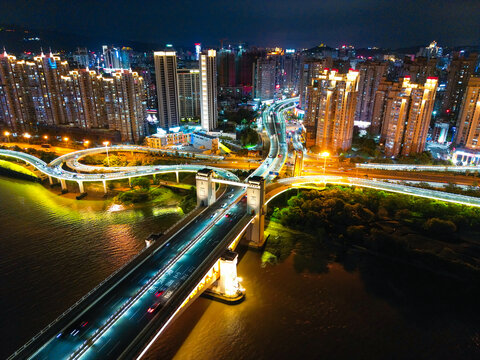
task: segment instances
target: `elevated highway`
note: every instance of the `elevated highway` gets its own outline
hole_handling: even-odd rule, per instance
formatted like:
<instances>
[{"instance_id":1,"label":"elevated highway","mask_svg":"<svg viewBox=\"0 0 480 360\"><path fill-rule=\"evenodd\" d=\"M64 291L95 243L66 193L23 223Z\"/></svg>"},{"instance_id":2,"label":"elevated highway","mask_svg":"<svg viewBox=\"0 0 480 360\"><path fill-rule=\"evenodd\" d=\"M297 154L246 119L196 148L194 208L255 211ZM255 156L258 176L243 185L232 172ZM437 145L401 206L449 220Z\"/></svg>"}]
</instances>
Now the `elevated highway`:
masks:
<instances>
[{"instance_id":1,"label":"elevated highway","mask_svg":"<svg viewBox=\"0 0 480 360\"><path fill-rule=\"evenodd\" d=\"M289 106L293 106L294 100L288 100L275 105L263 112L264 126L270 138L271 146L268 159L243 183L222 169L211 169L224 178L214 180L228 182L226 193L212 203L197 216L172 235L161 237L146 254L118 273L108 286L101 287L84 298L13 354L9 359L129 359L142 357L148 347L181 311L210 285L215 282L220 291L226 294L241 291L232 266L237 258L226 250L234 249L241 236L254 228L263 233L260 220L263 216L263 181L270 183L284 164L287 153L282 115L276 116ZM59 162L50 166L22 152L10 156L19 158L43 170L47 175L65 180L87 179L93 181L122 178L185 169L185 166L146 170L142 169L131 174L127 172L118 172L111 174L75 174L59 169Z\"/></svg>"}]
</instances>

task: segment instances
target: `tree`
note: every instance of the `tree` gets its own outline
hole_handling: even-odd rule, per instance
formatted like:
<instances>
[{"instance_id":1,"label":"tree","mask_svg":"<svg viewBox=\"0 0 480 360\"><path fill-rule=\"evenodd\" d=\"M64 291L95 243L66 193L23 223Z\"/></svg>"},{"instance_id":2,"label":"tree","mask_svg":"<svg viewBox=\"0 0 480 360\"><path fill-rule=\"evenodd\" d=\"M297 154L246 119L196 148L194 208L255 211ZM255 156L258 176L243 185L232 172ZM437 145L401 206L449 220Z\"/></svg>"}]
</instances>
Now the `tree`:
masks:
<instances>
[{"instance_id":1,"label":"tree","mask_svg":"<svg viewBox=\"0 0 480 360\"><path fill-rule=\"evenodd\" d=\"M137 187L142 188L148 190L150 187L150 181L148 178L144 177L136 177L138 178L133 178L131 181L132 187Z\"/></svg>"}]
</instances>

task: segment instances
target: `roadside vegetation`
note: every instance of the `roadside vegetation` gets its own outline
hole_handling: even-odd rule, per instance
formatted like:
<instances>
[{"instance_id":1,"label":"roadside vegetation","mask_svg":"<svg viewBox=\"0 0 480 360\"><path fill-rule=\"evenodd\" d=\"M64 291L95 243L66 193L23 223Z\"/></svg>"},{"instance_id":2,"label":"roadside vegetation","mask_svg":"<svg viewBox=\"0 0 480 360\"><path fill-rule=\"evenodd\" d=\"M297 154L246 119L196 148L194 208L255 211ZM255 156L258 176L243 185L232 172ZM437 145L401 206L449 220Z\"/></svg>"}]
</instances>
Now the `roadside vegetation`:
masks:
<instances>
[{"instance_id":1,"label":"roadside vegetation","mask_svg":"<svg viewBox=\"0 0 480 360\"><path fill-rule=\"evenodd\" d=\"M196 191L194 186L190 186L183 188L177 188L155 185L152 184L151 180L145 177L139 177L131 179L131 190L124 191L120 193L114 198L114 202L127 205L147 203L158 206L180 206L185 214L194 209L196 205Z\"/></svg>"},{"instance_id":2,"label":"roadside vegetation","mask_svg":"<svg viewBox=\"0 0 480 360\"><path fill-rule=\"evenodd\" d=\"M367 189L333 186L329 186L323 191L314 190L302 191L293 196L279 196L269 204L268 214L270 221L306 234L309 251L320 251L328 244L348 248L356 248L390 258L396 261L406 262L457 278L472 281L476 286L480 286L480 209L405 195ZM296 252L301 236L295 236L293 240L283 241L275 240L267 245L266 251L271 255L269 259L281 259L292 252ZM305 241L301 241L301 246L305 247Z\"/></svg>"},{"instance_id":3,"label":"roadside vegetation","mask_svg":"<svg viewBox=\"0 0 480 360\"><path fill-rule=\"evenodd\" d=\"M31 171L20 165L10 161L0 159L0 174L8 176L21 178L23 179L37 181L38 177Z\"/></svg>"}]
</instances>

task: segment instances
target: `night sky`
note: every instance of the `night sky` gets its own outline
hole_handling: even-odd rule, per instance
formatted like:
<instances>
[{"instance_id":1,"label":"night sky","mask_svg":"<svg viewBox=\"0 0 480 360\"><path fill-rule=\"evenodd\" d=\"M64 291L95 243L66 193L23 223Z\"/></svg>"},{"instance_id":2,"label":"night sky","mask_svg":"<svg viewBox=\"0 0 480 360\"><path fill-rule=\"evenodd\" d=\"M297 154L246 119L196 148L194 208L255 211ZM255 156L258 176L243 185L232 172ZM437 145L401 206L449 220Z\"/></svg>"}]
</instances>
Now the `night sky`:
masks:
<instances>
[{"instance_id":1,"label":"night sky","mask_svg":"<svg viewBox=\"0 0 480 360\"><path fill-rule=\"evenodd\" d=\"M97 38L114 37L126 40L160 43L187 44L199 41L208 46L219 46L221 38L233 43L241 41L260 46L309 47L324 43L333 46L352 44L357 47L374 46L395 48L426 44L435 39L443 46L466 45L478 45L480 38L480 0L385 0L381 1L325 0L221 0L204 1L174 0L165 1L159 0L114 1L100 0L55 1L45 0L11 0L0 2L0 22L33 28L55 30L83 34Z\"/></svg>"}]
</instances>

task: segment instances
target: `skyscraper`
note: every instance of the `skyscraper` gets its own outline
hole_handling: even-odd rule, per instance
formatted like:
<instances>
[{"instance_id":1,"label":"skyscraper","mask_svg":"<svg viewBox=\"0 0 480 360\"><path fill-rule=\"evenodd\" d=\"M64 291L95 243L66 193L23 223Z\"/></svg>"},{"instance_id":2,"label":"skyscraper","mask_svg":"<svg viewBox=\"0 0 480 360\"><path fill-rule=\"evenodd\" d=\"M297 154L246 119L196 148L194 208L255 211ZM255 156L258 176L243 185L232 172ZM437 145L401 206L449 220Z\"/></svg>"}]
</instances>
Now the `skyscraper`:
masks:
<instances>
[{"instance_id":1,"label":"skyscraper","mask_svg":"<svg viewBox=\"0 0 480 360\"><path fill-rule=\"evenodd\" d=\"M216 128L218 119L217 98L217 82L216 59L216 51L211 49L203 52L200 56L200 93L201 115L201 125L204 130L210 131Z\"/></svg>"},{"instance_id":2,"label":"skyscraper","mask_svg":"<svg viewBox=\"0 0 480 360\"><path fill-rule=\"evenodd\" d=\"M259 58L256 63L255 80L254 84L255 90L255 97L260 99L265 100L273 99L275 94L276 86L276 59L272 57L266 58Z\"/></svg>"},{"instance_id":3,"label":"skyscraper","mask_svg":"<svg viewBox=\"0 0 480 360\"><path fill-rule=\"evenodd\" d=\"M401 88L399 92L397 87L392 94L387 95L387 102L385 110L383 114L381 142L385 147L385 156L409 155L422 152L424 149L434 103L438 79L432 77L427 79L424 85L411 83L409 78L405 77L398 83L401 83Z\"/></svg>"},{"instance_id":4,"label":"skyscraper","mask_svg":"<svg viewBox=\"0 0 480 360\"><path fill-rule=\"evenodd\" d=\"M358 96L355 115L355 125L363 127L367 127L371 125L372 121L375 94L379 84L386 71L387 64L380 62L367 62L360 65L359 69L358 90Z\"/></svg>"},{"instance_id":5,"label":"skyscraper","mask_svg":"<svg viewBox=\"0 0 480 360\"><path fill-rule=\"evenodd\" d=\"M179 101L180 115L181 119L197 119L201 117L200 102L200 78L198 69L178 69L177 72L178 83Z\"/></svg>"},{"instance_id":6,"label":"skyscraper","mask_svg":"<svg viewBox=\"0 0 480 360\"><path fill-rule=\"evenodd\" d=\"M358 71L351 70L346 74L342 75L338 74L336 70L330 70L325 69L317 78L313 80L313 84L307 88L306 105L304 124L306 128L306 138L307 148L314 145L326 150L336 151L339 149L345 150L351 147L354 123L354 118L357 94Z\"/></svg>"},{"instance_id":7,"label":"skyscraper","mask_svg":"<svg viewBox=\"0 0 480 360\"><path fill-rule=\"evenodd\" d=\"M433 77L437 76L437 72L436 68L437 60L436 58L418 57L413 61L406 58L404 62L404 76L410 76L411 81L414 83L424 83L428 77Z\"/></svg>"},{"instance_id":8,"label":"skyscraper","mask_svg":"<svg viewBox=\"0 0 480 360\"><path fill-rule=\"evenodd\" d=\"M312 81L316 78L322 74L323 70L331 68L333 63L331 58L328 58L320 60L303 60L300 71L299 90L299 103L301 108L304 109L306 100L306 93L307 87L312 85Z\"/></svg>"},{"instance_id":9,"label":"skyscraper","mask_svg":"<svg viewBox=\"0 0 480 360\"><path fill-rule=\"evenodd\" d=\"M443 98L441 110L443 114L447 114L451 120L455 121L457 120L463 96L469 80L474 72L478 56L475 52L467 58L461 57L456 54L454 58L451 62L449 68L444 98Z\"/></svg>"},{"instance_id":10,"label":"skyscraper","mask_svg":"<svg viewBox=\"0 0 480 360\"><path fill-rule=\"evenodd\" d=\"M47 55L42 54L33 58L33 60L18 60L5 52L0 57L0 95L2 95L0 121L14 131L34 131L38 125L59 125L65 123L65 113L62 103L62 98L59 85L61 76L68 72L68 63L51 54Z\"/></svg>"},{"instance_id":11,"label":"skyscraper","mask_svg":"<svg viewBox=\"0 0 480 360\"><path fill-rule=\"evenodd\" d=\"M161 51L157 52L154 52L154 57L158 105L158 114L160 126L166 130L179 126L180 120L180 116L178 96L177 73L177 60L175 51Z\"/></svg>"},{"instance_id":12,"label":"skyscraper","mask_svg":"<svg viewBox=\"0 0 480 360\"><path fill-rule=\"evenodd\" d=\"M477 150L480 149L480 77L471 77L468 83L463 99L461 109L459 115L459 124L455 141L455 144L462 145L466 148L473 150Z\"/></svg>"},{"instance_id":13,"label":"skyscraper","mask_svg":"<svg viewBox=\"0 0 480 360\"><path fill-rule=\"evenodd\" d=\"M232 87L236 86L236 67L235 61L236 59L235 54L232 50L228 49L222 49L217 53L217 57L218 67L217 65L218 73L218 85L221 87Z\"/></svg>"},{"instance_id":14,"label":"skyscraper","mask_svg":"<svg viewBox=\"0 0 480 360\"><path fill-rule=\"evenodd\" d=\"M145 86L142 78L136 73L129 70L116 71L111 77L104 77L96 72L83 69L69 71L67 62L56 56L42 54L33 58L33 61L18 60L4 52L0 57L0 124L15 132L36 131L39 126L55 128L63 127L83 130L106 129L119 132L123 142L139 142L145 135L145 119L146 115Z\"/></svg>"}]
</instances>

